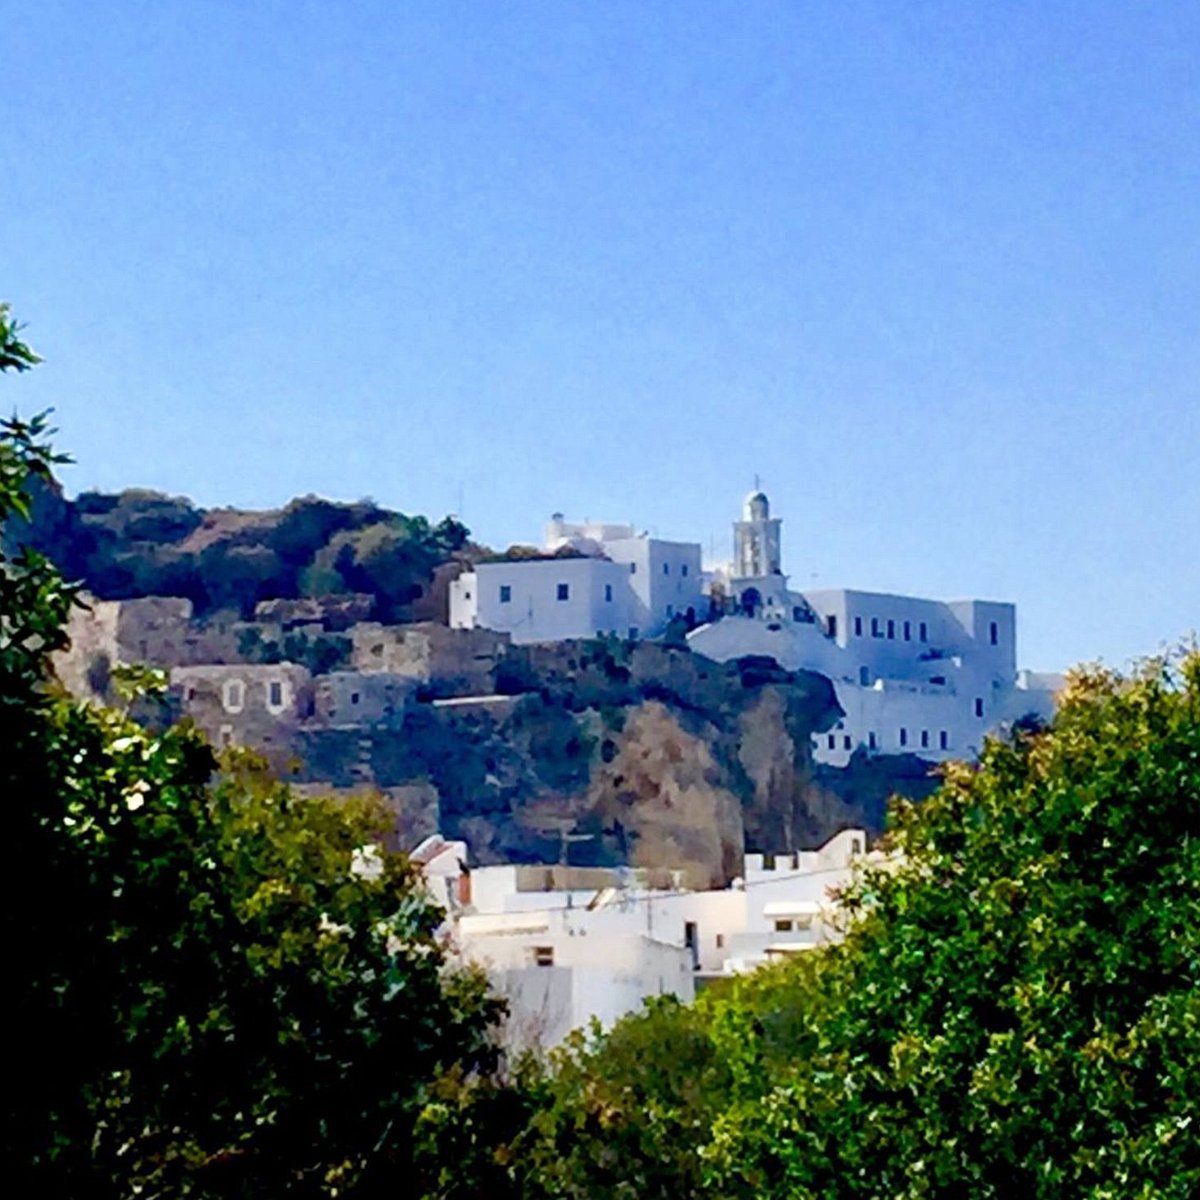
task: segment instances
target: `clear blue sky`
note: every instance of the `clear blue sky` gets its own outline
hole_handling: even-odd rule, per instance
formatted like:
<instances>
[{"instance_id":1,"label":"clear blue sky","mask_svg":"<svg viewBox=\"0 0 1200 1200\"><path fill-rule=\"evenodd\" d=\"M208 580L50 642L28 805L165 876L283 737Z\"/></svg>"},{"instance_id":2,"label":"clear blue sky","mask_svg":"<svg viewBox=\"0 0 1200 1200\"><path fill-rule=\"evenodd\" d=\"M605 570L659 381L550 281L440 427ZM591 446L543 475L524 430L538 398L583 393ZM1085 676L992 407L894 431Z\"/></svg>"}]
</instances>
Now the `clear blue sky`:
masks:
<instances>
[{"instance_id":1,"label":"clear blue sky","mask_svg":"<svg viewBox=\"0 0 1200 1200\"><path fill-rule=\"evenodd\" d=\"M623 521L727 550L730 521L757 472L784 520L785 564L796 583L1015 600L1025 665L1052 668L1095 656L1120 665L1200 624L1200 3L584 3L214 0L0 2L4 134L0 139L0 297L11 300L47 365L2 387L5 408L56 405L71 490L149 485L211 505L272 506L309 491L438 516L459 506L478 537L493 544L535 540L550 511Z\"/></svg>"}]
</instances>

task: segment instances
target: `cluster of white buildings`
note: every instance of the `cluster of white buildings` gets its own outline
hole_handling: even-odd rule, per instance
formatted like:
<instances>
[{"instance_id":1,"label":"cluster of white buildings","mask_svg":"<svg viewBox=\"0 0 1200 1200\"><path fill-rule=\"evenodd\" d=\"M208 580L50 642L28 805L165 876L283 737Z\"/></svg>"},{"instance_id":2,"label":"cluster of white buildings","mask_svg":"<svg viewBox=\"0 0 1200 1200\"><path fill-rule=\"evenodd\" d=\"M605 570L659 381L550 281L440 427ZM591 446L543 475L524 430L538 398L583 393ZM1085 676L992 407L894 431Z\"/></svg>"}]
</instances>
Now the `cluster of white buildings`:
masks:
<instances>
[{"instance_id":1,"label":"cluster of white buildings","mask_svg":"<svg viewBox=\"0 0 1200 1200\"><path fill-rule=\"evenodd\" d=\"M641 1007L646 998L667 994L687 1003L703 983L825 944L839 937L838 895L867 853L865 833L846 829L816 851L774 856L746 854L745 875L725 890L689 891L680 888L678 873L553 866L508 865L466 868L466 844L431 837L412 853L435 899L447 910L448 935L457 954L486 968L493 987L507 999L510 1011L505 1033L509 1045L550 1047L595 1017L605 1026Z\"/></svg>"},{"instance_id":2,"label":"cluster of white buildings","mask_svg":"<svg viewBox=\"0 0 1200 1200\"><path fill-rule=\"evenodd\" d=\"M691 649L721 662L752 655L768 656L788 670L814 670L832 679L845 717L813 744L817 761L843 767L855 751L918 755L933 761L975 756L986 733L1028 714L1049 717L1060 677L1016 670L1016 607L1008 603L980 600L940 601L846 589L792 590L782 569L781 520L771 515L768 497L757 489L745 499L742 518L734 524L734 560L727 568L703 572L699 544L659 540L625 525L569 524L557 513L547 528L543 556L480 564L451 585L450 624L459 628L486 628L509 633L514 642L538 642L612 634L630 638L661 636L673 619L681 618Z\"/></svg>"}]
</instances>

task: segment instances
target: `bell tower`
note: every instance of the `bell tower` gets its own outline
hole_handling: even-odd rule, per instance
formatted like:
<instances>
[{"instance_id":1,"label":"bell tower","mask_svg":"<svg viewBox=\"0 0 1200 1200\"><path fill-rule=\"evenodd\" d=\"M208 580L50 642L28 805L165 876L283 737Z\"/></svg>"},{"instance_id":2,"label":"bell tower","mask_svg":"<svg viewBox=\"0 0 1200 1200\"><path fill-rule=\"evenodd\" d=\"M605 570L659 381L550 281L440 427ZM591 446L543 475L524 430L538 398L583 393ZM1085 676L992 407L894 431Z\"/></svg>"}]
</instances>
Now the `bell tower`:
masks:
<instances>
[{"instance_id":1,"label":"bell tower","mask_svg":"<svg viewBox=\"0 0 1200 1200\"><path fill-rule=\"evenodd\" d=\"M781 575L781 520L770 516L769 500L763 491L755 490L746 497L743 507L743 519L734 523L735 575L740 578L761 578Z\"/></svg>"}]
</instances>

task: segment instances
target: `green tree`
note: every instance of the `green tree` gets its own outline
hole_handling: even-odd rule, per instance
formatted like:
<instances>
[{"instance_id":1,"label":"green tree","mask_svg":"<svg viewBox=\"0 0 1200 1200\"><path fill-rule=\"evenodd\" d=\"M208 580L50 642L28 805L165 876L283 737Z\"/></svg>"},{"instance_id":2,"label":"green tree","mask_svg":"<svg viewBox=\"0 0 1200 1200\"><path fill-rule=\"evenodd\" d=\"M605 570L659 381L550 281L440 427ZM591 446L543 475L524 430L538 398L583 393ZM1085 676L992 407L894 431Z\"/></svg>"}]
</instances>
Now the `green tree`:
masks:
<instances>
[{"instance_id":1,"label":"green tree","mask_svg":"<svg viewBox=\"0 0 1200 1200\"><path fill-rule=\"evenodd\" d=\"M849 925L845 942L705 995L690 1010L662 1006L618 1024L610 1034L573 1043L523 1092L532 1112L520 1133L491 1153L519 1194L531 1197L929 1197L1180 1200L1200 1194L1200 1138L1194 1107L1200 1088L1200 655L1194 648L1173 659L1151 662L1128 677L1092 668L1075 674L1053 724L989 742L977 766L953 765L936 795L918 805L898 804L888 863L867 869L846 897Z\"/></svg>"},{"instance_id":2,"label":"green tree","mask_svg":"<svg viewBox=\"0 0 1200 1200\"><path fill-rule=\"evenodd\" d=\"M156 732L133 721L125 710L77 704L57 688L49 665L76 595L44 556L25 550L0 562L0 790L6 798L10 853L3 907L10 1026L24 1053L10 1056L2 1082L5 1180L18 1195L89 1196L303 1197L396 1195L410 1184L416 1165L413 1131L441 1075L485 1071L495 1063L488 1030L500 1011L477 973L449 968L437 932L441 914L427 901L407 860L380 848L391 817L370 803L297 798L245 757L218 764L206 742L187 724ZM44 419L5 422L0 432L0 522L28 510L28 480L49 477L55 463ZM145 676L123 682L128 702L158 685Z\"/></svg>"}]
</instances>

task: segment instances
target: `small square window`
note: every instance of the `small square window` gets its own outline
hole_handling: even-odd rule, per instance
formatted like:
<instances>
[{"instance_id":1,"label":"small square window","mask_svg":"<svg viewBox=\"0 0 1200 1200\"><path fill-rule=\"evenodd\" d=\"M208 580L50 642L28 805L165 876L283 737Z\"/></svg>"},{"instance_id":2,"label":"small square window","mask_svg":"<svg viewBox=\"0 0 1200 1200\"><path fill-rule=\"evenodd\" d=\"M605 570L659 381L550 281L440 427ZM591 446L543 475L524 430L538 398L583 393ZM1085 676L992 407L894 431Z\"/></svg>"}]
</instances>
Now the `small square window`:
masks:
<instances>
[{"instance_id":1,"label":"small square window","mask_svg":"<svg viewBox=\"0 0 1200 1200\"><path fill-rule=\"evenodd\" d=\"M510 585L500 585L499 590L499 602L503 604L510 603L512 598L512 589Z\"/></svg>"},{"instance_id":2,"label":"small square window","mask_svg":"<svg viewBox=\"0 0 1200 1200\"><path fill-rule=\"evenodd\" d=\"M877 749L877 739L875 731L868 732L868 745L871 750Z\"/></svg>"},{"instance_id":3,"label":"small square window","mask_svg":"<svg viewBox=\"0 0 1200 1200\"><path fill-rule=\"evenodd\" d=\"M724 935L719 933L715 935L715 944L717 949L724 948Z\"/></svg>"},{"instance_id":4,"label":"small square window","mask_svg":"<svg viewBox=\"0 0 1200 1200\"><path fill-rule=\"evenodd\" d=\"M681 565L680 572L682 576L687 577L689 572L687 563Z\"/></svg>"},{"instance_id":5,"label":"small square window","mask_svg":"<svg viewBox=\"0 0 1200 1200\"><path fill-rule=\"evenodd\" d=\"M849 752L852 748L852 738L848 735L843 736L843 749Z\"/></svg>"},{"instance_id":6,"label":"small square window","mask_svg":"<svg viewBox=\"0 0 1200 1200\"><path fill-rule=\"evenodd\" d=\"M537 946L532 948L532 957L534 965L541 967L552 967L554 964L554 954L553 947L547 946Z\"/></svg>"},{"instance_id":7,"label":"small square window","mask_svg":"<svg viewBox=\"0 0 1200 1200\"><path fill-rule=\"evenodd\" d=\"M777 932L789 932L793 930L793 921L788 919L776 919L774 923L774 927Z\"/></svg>"},{"instance_id":8,"label":"small square window","mask_svg":"<svg viewBox=\"0 0 1200 1200\"><path fill-rule=\"evenodd\" d=\"M670 567L668 563L664 562L663 565L663 574L667 576L670 572Z\"/></svg>"},{"instance_id":9,"label":"small square window","mask_svg":"<svg viewBox=\"0 0 1200 1200\"><path fill-rule=\"evenodd\" d=\"M922 748L928 748L930 744L930 736L928 730L921 730L920 740Z\"/></svg>"},{"instance_id":10,"label":"small square window","mask_svg":"<svg viewBox=\"0 0 1200 1200\"><path fill-rule=\"evenodd\" d=\"M871 617L871 636L877 638L882 636L882 633L879 618L875 617Z\"/></svg>"},{"instance_id":11,"label":"small square window","mask_svg":"<svg viewBox=\"0 0 1200 1200\"><path fill-rule=\"evenodd\" d=\"M837 739L835 734L832 733L828 735L828 748L832 750L836 749L836 743Z\"/></svg>"},{"instance_id":12,"label":"small square window","mask_svg":"<svg viewBox=\"0 0 1200 1200\"><path fill-rule=\"evenodd\" d=\"M861 666L859 672L860 685L865 687L870 685L870 670L868 666Z\"/></svg>"},{"instance_id":13,"label":"small square window","mask_svg":"<svg viewBox=\"0 0 1200 1200\"><path fill-rule=\"evenodd\" d=\"M350 703L353 705L358 705L360 700L360 693L356 692L352 692L350 696Z\"/></svg>"},{"instance_id":14,"label":"small square window","mask_svg":"<svg viewBox=\"0 0 1200 1200\"><path fill-rule=\"evenodd\" d=\"M557 601L567 601L569 598L569 585L566 583L559 583L557 586Z\"/></svg>"},{"instance_id":15,"label":"small square window","mask_svg":"<svg viewBox=\"0 0 1200 1200\"><path fill-rule=\"evenodd\" d=\"M629 567L630 574L636 574L637 568L636 562L630 562Z\"/></svg>"},{"instance_id":16,"label":"small square window","mask_svg":"<svg viewBox=\"0 0 1200 1200\"><path fill-rule=\"evenodd\" d=\"M927 624L924 622L920 622L918 628L919 640L922 642L927 642L928 636Z\"/></svg>"},{"instance_id":17,"label":"small square window","mask_svg":"<svg viewBox=\"0 0 1200 1200\"><path fill-rule=\"evenodd\" d=\"M854 619L854 634L861 637L863 634L863 625L862 618L856 616Z\"/></svg>"},{"instance_id":18,"label":"small square window","mask_svg":"<svg viewBox=\"0 0 1200 1200\"><path fill-rule=\"evenodd\" d=\"M899 745L903 747L907 746L908 740L907 728L901 727L899 731Z\"/></svg>"},{"instance_id":19,"label":"small square window","mask_svg":"<svg viewBox=\"0 0 1200 1200\"><path fill-rule=\"evenodd\" d=\"M947 750L949 745L948 731L942 730L939 734L939 746L941 750Z\"/></svg>"}]
</instances>

